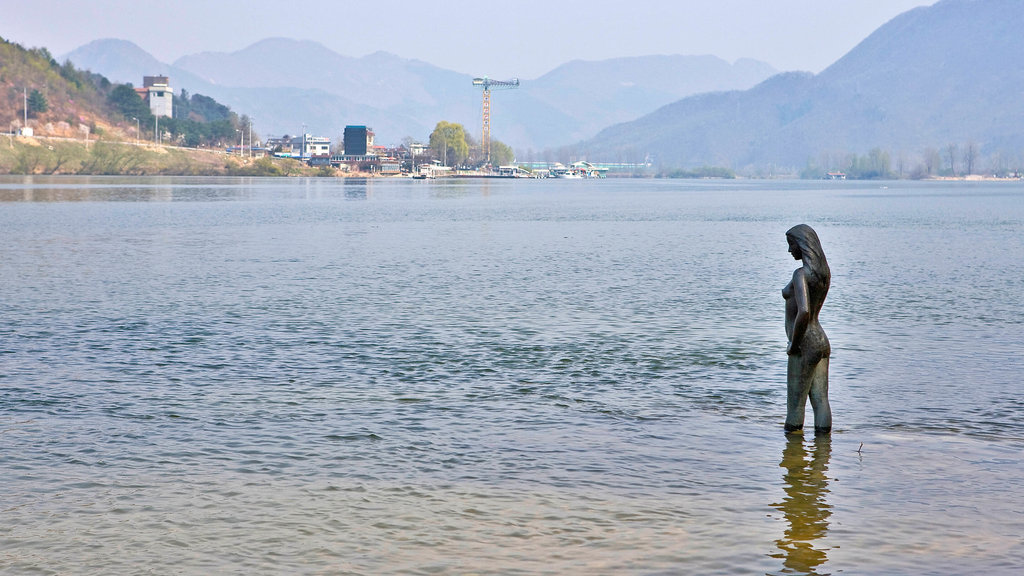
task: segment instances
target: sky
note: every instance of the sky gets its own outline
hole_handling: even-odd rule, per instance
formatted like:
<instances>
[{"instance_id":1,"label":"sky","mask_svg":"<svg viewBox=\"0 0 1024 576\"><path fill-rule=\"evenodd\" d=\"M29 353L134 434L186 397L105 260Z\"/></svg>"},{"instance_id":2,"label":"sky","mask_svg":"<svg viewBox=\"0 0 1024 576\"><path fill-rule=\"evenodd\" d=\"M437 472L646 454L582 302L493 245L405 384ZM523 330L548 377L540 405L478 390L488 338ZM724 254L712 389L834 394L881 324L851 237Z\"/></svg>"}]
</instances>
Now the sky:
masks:
<instances>
[{"instance_id":1,"label":"sky","mask_svg":"<svg viewBox=\"0 0 1024 576\"><path fill-rule=\"evenodd\" d=\"M181 56L207 51L232 52L271 36L315 41L343 55L358 57L381 50L466 74L496 78L534 79L568 61L662 54L713 55L731 62L744 57L764 61L781 71L799 70L818 72L833 63L888 20L914 7L934 4L935 0L459 0L377 2L334 0L315 2L243 0L0 0L0 36L28 47L47 47L57 58L97 38L118 38L132 41L164 63L171 64Z\"/></svg>"}]
</instances>

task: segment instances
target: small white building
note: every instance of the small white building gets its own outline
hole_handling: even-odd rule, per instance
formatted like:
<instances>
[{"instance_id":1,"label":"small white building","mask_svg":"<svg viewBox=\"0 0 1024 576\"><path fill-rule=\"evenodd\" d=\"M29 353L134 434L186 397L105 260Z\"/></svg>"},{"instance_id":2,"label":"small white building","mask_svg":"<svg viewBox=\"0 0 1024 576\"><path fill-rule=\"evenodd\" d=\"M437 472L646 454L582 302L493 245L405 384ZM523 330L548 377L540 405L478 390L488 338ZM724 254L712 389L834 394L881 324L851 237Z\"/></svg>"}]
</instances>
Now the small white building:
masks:
<instances>
[{"instance_id":1,"label":"small white building","mask_svg":"<svg viewBox=\"0 0 1024 576\"><path fill-rule=\"evenodd\" d=\"M266 144L267 149L272 151L277 150L273 154L280 157L288 157L306 160L317 159L329 159L331 155L330 149L331 143L330 138L314 136L308 133L300 136L292 136L286 135L281 138L268 138Z\"/></svg>"},{"instance_id":2,"label":"small white building","mask_svg":"<svg viewBox=\"0 0 1024 576\"><path fill-rule=\"evenodd\" d=\"M414 157L423 155L427 154L430 150L429 144L426 144L417 142L413 142L408 145L408 151L410 156Z\"/></svg>"},{"instance_id":3,"label":"small white building","mask_svg":"<svg viewBox=\"0 0 1024 576\"><path fill-rule=\"evenodd\" d=\"M308 134L293 140L293 150L297 145L301 152L301 157L306 159L315 158L329 158L331 154L330 148L331 142L329 137L318 137Z\"/></svg>"},{"instance_id":4,"label":"small white building","mask_svg":"<svg viewBox=\"0 0 1024 576\"><path fill-rule=\"evenodd\" d=\"M138 90L140 94L149 105L151 112L155 116L173 117L173 90L169 83L169 78L166 76L144 76L144 85L142 89Z\"/></svg>"}]
</instances>

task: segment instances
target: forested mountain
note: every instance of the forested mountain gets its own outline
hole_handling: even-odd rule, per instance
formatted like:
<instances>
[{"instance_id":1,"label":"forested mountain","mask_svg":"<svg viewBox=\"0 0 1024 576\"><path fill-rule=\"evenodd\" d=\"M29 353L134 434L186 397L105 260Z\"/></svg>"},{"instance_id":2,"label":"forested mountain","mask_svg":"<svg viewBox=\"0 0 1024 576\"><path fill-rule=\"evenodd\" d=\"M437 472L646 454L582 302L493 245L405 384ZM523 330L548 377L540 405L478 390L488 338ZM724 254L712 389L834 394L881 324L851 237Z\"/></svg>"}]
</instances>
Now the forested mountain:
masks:
<instances>
[{"instance_id":1,"label":"forested mountain","mask_svg":"<svg viewBox=\"0 0 1024 576\"><path fill-rule=\"evenodd\" d=\"M131 85L111 81L102 75L77 68L71 61L58 62L46 48L27 48L0 38L0 117L4 130L12 132L0 154L0 174L222 174L241 167L240 163L226 162L223 155L208 153L236 141L237 133L248 121L212 98L197 94L174 98L174 107L180 114L175 118L154 118L149 106ZM208 152L187 151L174 145L204 146ZM156 140L169 146L137 146Z\"/></svg>"},{"instance_id":2,"label":"forested mountain","mask_svg":"<svg viewBox=\"0 0 1024 576\"><path fill-rule=\"evenodd\" d=\"M358 58L342 56L314 42L276 38L264 40L234 53L199 53L180 58L171 65L158 62L133 43L117 40L102 40L91 43L67 55L76 64L128 82L158 70L170 76L174 87L211 95L237 109L249 110L264 133L299 132L303 123L314 132L336 136L347 123L372 125L383 143L396 143L406 136L424 140L438 120L458 122L474 133L480 126L480 91L471 84L473 76L442 69L424 62L379 52ZM602 127L639 116L686 95L710 89L747 88L775 72L768 65L744 59L733 65L713 57L654 56L593 62L571 62L535 80L524 80L520 89L494 95L492 125L494 136L521 149L554 146L592 136Z\"/></svg>"},{"instance_id":3,"label":"forested mountain","mask_svg":"<svg viewBox=\"0 0 1024 576\"><path fill-rule=\"evenodd\" d=\"M113 82L101 74L79 69L70 61L58 62L46 48L27 49L17 44L0 39L0 111L6 112L9 129L16 130L24 127L26 121L36 136L48 136L121 140L150 139L157 126L149 107L130 84ZM167 143L186 143L192 145L219 145L234 138L236 129L247 123L228 107L207 96L192 94L182 98L175 95L174 106L180 113L178 117L164 119L160 138ZM135 130L150 131L148 135L136 134Z\"/></svg>"},{"instance_id":4,"label":"forested mountain","mask_svg":"<svg viewBox=\"0 0 1024 576\"><path fill-rule=\"evenodd\" d=\"M851 155L882 154L890 158L891 170L925 169L952 173L996 169L1001 165L1020 164L1024 143L1024 44L1024 13L1018 0L944 0L932 6L914 9L891 20L821 74L783 73L749 90L704 94L683 99L635 121L613 126L576 147L578 153L592 158L634 160L650 153L664 167L724 166L756 173L811 166L824 170L845 168Z\"/></svg>"},{"instance_id":5,"label":"forested mountain","mask_svg":"<svg viewBox=\"0 0 1024 576\"><path fill-rule=\"evenodd\" d=\"M107 99L113 85L101 75L82 71L67 63L59 64L45 48L28 49L0 38L0 110L5 111L3 131L16 131L24 127L26 114L30 126L44 134L68 137L79 137L83 134L81 126L90 127L109 125L109 117L112 111Z\"/></svg>"}]
</instances>

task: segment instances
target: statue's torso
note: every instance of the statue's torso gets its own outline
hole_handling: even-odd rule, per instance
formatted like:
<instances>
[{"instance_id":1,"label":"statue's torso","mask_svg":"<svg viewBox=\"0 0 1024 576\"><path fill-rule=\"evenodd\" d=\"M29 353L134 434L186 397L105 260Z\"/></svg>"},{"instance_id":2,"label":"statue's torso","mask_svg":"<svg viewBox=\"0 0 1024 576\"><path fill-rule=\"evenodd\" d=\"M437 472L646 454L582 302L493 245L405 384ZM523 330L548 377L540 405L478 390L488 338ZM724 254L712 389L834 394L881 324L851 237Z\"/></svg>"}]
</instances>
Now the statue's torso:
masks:
<instances>
[{"instance_id":1,"label":"statue's torso","mask_svg":"<svg viewBox=\"0 0 1024 576\"><path fill-rule=\"evenodd\" d=\"M797 345L801 355L806 360L815 362L822 358L830 357L830 343L818 320L818 316L827 292L827 287L822 287L805 280L807 287L809 304L807 326L801 340ZM794 296L793 280L782 291L786 306L786 332L788 337L792 338L794 322L798 311L798 307ZM802 270L798 269L794 275L803 274Z\"/></svg>"}]
</instances>

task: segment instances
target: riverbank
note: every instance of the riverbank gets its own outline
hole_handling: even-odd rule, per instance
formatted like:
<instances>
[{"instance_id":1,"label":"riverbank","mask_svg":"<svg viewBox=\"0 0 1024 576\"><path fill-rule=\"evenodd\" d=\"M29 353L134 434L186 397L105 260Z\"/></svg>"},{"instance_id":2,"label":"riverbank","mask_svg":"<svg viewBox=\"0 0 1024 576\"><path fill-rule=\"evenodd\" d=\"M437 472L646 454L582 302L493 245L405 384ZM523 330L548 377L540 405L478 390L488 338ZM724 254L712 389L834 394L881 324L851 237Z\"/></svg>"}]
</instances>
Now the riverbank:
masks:
<instances>
[{"instance_id":1,"label":"riverbank","mask_svg":"<svg viewBox=\"0 0 1024 576\"><path fill-rule=\"evenodd\" d=\"M224 151L215 149L193 149L144 143L60 138L54 137L27 137L8 134L0 136L0 174L27 175L40 174L53 175L194 175L275 176L342 176L341 172L331 168L311 168L296 160L283 158L248 158L228 155Z\"/></svg>"},{"instance_id":2,"label":"riverbank","mask_svg":"<svg viewBox=\"0 0 1024 576\"><path fill-rule=\"evenodd\" d=\"M291 176L314 177L375 177L372 173L350 172L327 166L311 167L296 159L272 157L250 158L229 154L220 149L188 148L111 140L83 139L49 136L24 137L12 134L0 134L0 175L111 175L164 176ZM1019 181L1019 178L1002 178L994 176L969 175L956 177L938 176L924 179L934 181ZM708 179L710 176L678 172L660 177L695 179ZM447 177L493 177L491 174L473 173L455 173ZM616 178L636 178L637 174L608 174Z\"/></svg>"}]
</instances>

